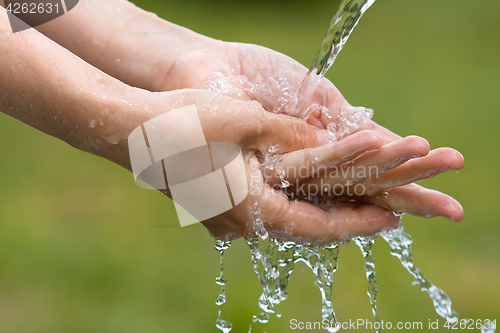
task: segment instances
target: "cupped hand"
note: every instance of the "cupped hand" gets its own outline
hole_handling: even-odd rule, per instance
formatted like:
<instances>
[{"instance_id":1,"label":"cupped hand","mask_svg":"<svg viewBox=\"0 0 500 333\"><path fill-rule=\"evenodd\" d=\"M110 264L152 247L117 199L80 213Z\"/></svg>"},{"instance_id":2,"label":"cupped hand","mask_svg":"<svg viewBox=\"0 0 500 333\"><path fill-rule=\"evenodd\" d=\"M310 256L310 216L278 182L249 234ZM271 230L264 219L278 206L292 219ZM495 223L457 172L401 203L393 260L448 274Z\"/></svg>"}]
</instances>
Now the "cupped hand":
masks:
<instances>
[{"instance_id":1,"label":"cupped hand","mask_svg":"<svg viewBox=\"0 0 500 333\"><path fill-rule=\"evenodd\" d=\"M202 222L212 235L220 239L228 240L243 236L253 236L256 232L253 222L261 219L266 230L293 238L300 238L314 241L329 242L343 239L358 235L370 235L383 229L397 227L399 219L395 214L388 210L369 203L345 203L321 208L309 202L289 200L281 190L276 190L264 179L260 160L266 153L271 145L279 145L278 153L291 161L296 160L297 154L307 154L312 149L320 149L321 163L334 164L339 160L350 161L363 152L378 149L382 142L381 136L372 131L365 131L349 138L350 144L338 143L318 148L317 136L314 129L303 120L285 115L267 112L255 101L243 101L205 90L184 90L153 94L154 102L148 104L149 110L161 110L177 108L192 105L196 106L207 142L233 142L241 148L246 170L249 194L243 201L227 212ZM310 178L311 174L305 174L300 177L303 182ZM257 215L256 206L260 211Z\"/></svg>"},{"instance_id":2,"label":"cupped hand","mask_svg":"<svg viewBox=\"0 0 500 333\"><path fill-rule=\"evenodd\" d=\"M264 174L269 184L276 186L281 184L290 185L284 189L288 196L313 201L333 199L343 201L372 203L398 213L409 213L413 215L428 217L443 216L456 222L462 218L462 209L457 201L436 191L429 190L411 183L424 179L430 178L444 171L461 169L463 165L463 159L460 154L450 148L442 148L430 151L427 141L413 135L382 146L384 139L375 131L364 130L353 134L337 142L306 150L294 152L284 155L276 165L278 171L265 169ZM379 149L374 150L366 149L368 145Z\"/></svg>"},{"instance_id":3,"label":"cupped hand","mask_svg":"<svg viewBox=\"0 0 500 333\"><path fill-rule=\"evenodd\" d=\"M72 11L59 19L39 27L42 32L92 65L132 86L139 87L152 91L161 91L183 89L210 89L243 100L256 100L268 111L277 110L296 116L296 111L287 104L300 85L307 72L306 68L291 58L261 46L238 43L228 43L212 39L175 25L143 11L129 3L116 0L104 1L92 1L92 6L84 11ZM461 207L451 198L438 192L430 192L414 186L404 188L405 195L391 201L396 204L389 205L387 195L373 202L383 207L391 207L396 211L406 211L419 215L423 213L418 209L407 209L413 207L436 207L435 203L440 202L439 207L451 207L447 209L430 209L423 216L442 215L459 221L463 213ZM307 116L308 123L324 131L319 137L321 145L327 143L326 127L330 121L322 108L327 108L333 119L343 111L350 111L350 106L331 82L323 79L307 98L311 107ZM367 122L366 126L379 133L384 138L384 145L400 138L372 122ZM441 150L417 160L425 166L429 162L445 161L450 151ZM389 194L395 194L394 188Z\"/></svg>"},{"instance_id":4,"label":"cupped hand","mask_svg":"<svg viewBox=\"0 0 500 333\"><path fill-rule=\"evenodd\" d=\"M211 40L205 44L205 48L186 53L175 63L162 84L161 89L168 90L183 88L208 88L238 99L258 101L266 111L280 110L293 115L294 111L287 108L286 103L299 87L307 72L306 68L294 60L282 54L258 45L235 43L228 43ZM372 203L396 212L428 217L441 216L459 222L463 217L463 210L459 203L448 195L412 184L422 179L433 177L441 172L462 169L464 161L461 153L449 148L441 148L429 152L429 145L425 140L415 137L403 138L370 120L359 127L357 131L368 129L378 133L382 138L383 148L376 152L371 152L359 157L355 165L374 166L378 167L379 173L365 176L360 179L352 179L350 185L355 187L358 183L371 188L362 196L358 196L358 200ZM326 107L332 117L351 107L338 90L328 79L323 78L309 98L310 104L320 106L311 109L306 121L316 128L320 145L327 144L326 128L330 120L320 107ZM309 183L317 183L323 178L310 179ZM330 179L330 187L335 186ZM385 175L379 175L383 170ZM404 163L411 158L411 162ZM415 147L420 145L420 150ZM340 164L334 165L340 168Z\"/></svg>"}]
</instances>

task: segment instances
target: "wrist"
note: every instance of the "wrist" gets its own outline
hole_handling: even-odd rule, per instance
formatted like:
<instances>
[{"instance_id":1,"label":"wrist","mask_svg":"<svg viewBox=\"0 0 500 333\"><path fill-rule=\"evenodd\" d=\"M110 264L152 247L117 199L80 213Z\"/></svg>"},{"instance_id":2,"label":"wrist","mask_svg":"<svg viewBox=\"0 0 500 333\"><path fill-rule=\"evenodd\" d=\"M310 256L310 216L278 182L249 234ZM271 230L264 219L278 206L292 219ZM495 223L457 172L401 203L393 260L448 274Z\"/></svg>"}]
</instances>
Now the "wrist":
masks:
<instances>
[{"instance_id":1,"label":"wrist","mask_svg":"<svg viewBox=\"0 0 500 333\"><path fill-rule=\"evenodd\" d=\"M128 137L133 130L155 117L174 109L193 104L200 103L200 99L195 90L180 90L169 92L154 92L132 87L117 81L117 85L101 87L101 89L95 89L89 94L85 93L77 99L85 101L82 111L85 115L85 119L80 119L77 127L82 131L75 131L74 142L66 141L81 150L107 159L131 171L128 144Z\"/></svg>"},{"instance_id":2,"label":"wrist","mask_svg":"<svg viewBox=\"0 0 500 333\"><path fill-rule=\"evenodd\" d=\"M159 18L155 15L139 8L127 1L115 0L104 1L98 0L86 0L90 8L85 8L82 4L58 19L37 27L39 31L73 53L104 72L129 85L152 91L162 91L163 79L182 55L193 50L201 50L219 42Z\"/></svg>"},{"instance_id":3,"label":"wrist","mask_svg":"<svg viewBox=\"0 0 500 333\"><path fill-rule=\"evenodd\" d=\"M115 79L112 85L94 87L75 96L75 102L78 101L82 117L77 120L74 130L69 131L64 141L78 149L107 159L130 170L127 139L129 135L134 129L155 116L148 105L151 93L144 90L128 86Z\"/></svg>"}]
</instances>

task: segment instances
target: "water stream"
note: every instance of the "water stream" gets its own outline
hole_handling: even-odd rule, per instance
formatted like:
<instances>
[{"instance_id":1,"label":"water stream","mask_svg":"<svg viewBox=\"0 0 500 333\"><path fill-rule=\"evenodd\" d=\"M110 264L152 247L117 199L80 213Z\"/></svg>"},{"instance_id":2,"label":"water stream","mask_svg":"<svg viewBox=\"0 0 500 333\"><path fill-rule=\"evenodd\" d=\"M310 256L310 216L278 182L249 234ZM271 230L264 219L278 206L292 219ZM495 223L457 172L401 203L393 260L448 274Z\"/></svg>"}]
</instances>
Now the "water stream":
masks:
<instances>
[{"instance_id":1,"label":"water stream","mask_svg":"<svg viewBox=\"0 0 500 333\"><path fill-rule=\"evenodd\" d=\"M220 275L216 279L216 284L221 285L221 292L217 298L216 303L219 308L218 312L218 316L216 322L216 327L220 330L226 333L230 332L232 328L232 324L228 321L222 319L221 315L221 311L220 307L227 302L227 298L225 294L225 288L227 281L226 277L224 275L224 252L230 247L231 243L229 242L224 242L220 240L216 240L215 245L215 249L219 252L220 260L219 258L220 266Z\"/></svg>"},{"instance_id":2,"label":"water stream","mask_svg":"<svg viewBox=\"0 0 500 333\"><path fill-rule=\"evenodd\" d=\"M321 292L321 310L323 322L332 323L324 328L329 332L336 332L340 329L336 324L337 320L331 299L332 295L333 276L338 267L339 250L341 243L336 243L320 246L309 243L299 243L289 240L276 238L265 230L259 207L256 203L252 210L255 238L247 238L246 242L249 247L254 271L263 286L263 290L258 302L261 312L253 317L253 322L267 323L272 315L281 316L281 312L276 312L275 306L288 298L287 287L296 262L304 262L313 272L315 284ZM237 97L244 94L265 93L279 97L274 111L280 111L300 117L307 117L311 106L311 96L345 44L364 12L373 4L376 0L342 0L308 73L295 93L291 93L288 82L283 78L268 77L260 82L249 82L247 78L240 76L235 77L221 73L214 73L207 82L206 89ZM450 298L440 289L430 282L414 264L411 248L412 238L405 231L401 221L400 228L369 237L356 237L352 239L360 249L364 258L367 283L367 292L375 321L380 322L376 302L378 291L372 247L379 236L390 245L392 255L397 257L415 279L414 283L429 294L438 315L452 322L458 321L458 314L452 310ZM336 116L323 106L314 105L328 116L329 140L335 141L355 131L358 126L372 117L372 110L360 107L349 107L338 110ZM216 303L219 307L227 301L225 294L226 279L223 274L224 261L224 252L231 244L216 240L216 248L220 254L220 275L215 282L222 287ZM280 157L273 154L277 151L277 146L271 146L265 157L264 167L273 169ZM215 326L225 333L232 329L231 323L222 319L220 310ZM259 246L259 237L263 239L269 238L266 248ZM489 330L483 329L482 332L494 332L494 328ZM282 182L283 187L289 185ZM250 324L249 333L253 329Z\"/></svg>"},{"instance_id":3,"label":"water stream","mask_svg":"<svg viewBox=\"0 0 500 333\"><path fill-rule=\"evenodd\" d=\"M365 263L364 267L366 272L366 276L368 284L367 294L368 294L372 308L372 312L377 323L380 323L380 319L378 315L376 303L376 299L378 294L378 285L376 279L375 268L375 264L372 249L373 244L375 243L376 237L360 237L358 236L353 239L355 243L360 249L363 255ZM382 332L378 328L377 333Z\"/></svg>"},{"instance_id":4,"label":"water stream","mask_svg":"<svg viewBox=\"0 0 500 333\"><path fill-rule=\"evenodd\" d=\"M306 76L302 82L297 92L294 100L290 102L289 108L294 110L298 116L303 117L305 112L310 106L310 96L313 96L321 80L333 64L336 58L344 46L362 16L366 11L376 0L342 0L337 11L331 21L327 32L313 61Z\"/></svg>"}]
</instances>

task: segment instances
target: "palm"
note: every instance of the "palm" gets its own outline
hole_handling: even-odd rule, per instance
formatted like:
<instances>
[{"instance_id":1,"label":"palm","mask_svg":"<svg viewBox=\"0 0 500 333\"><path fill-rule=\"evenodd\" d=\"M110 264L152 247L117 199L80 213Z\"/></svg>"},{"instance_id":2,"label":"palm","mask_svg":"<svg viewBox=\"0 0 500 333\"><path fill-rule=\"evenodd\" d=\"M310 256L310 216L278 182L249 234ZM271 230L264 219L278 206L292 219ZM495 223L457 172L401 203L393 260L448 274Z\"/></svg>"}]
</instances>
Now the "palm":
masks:
<instances>
[{"instance_id":1,"label":"palm","mask_svg":"<svg viewBox=\"0 0 500 333\"><path fill-rule=\"evenodd\" d=\"M205 89L215 73L221 73L230 81L233 89L221 92L241 99L258 101L268 112L274 110L282 92L274 91L272 86L268 91L249 91L245 85L249 84L253 86L265 84L269 82L285 81L290 94L297 91L308 70L296 61L282 54L258 45L233 43L225 43L223 49L217 48L190 52L182 56L176 63L168 74L168 78L163 83L159 90L171 90L187 88L196 89ZM334 112L343 106L348 104L338 90L327 79L323 79L315 93L310 99L311 103L325 106ZM317 127L322 127L312 120L308 121Z\"/></svg>"}]
</instances>

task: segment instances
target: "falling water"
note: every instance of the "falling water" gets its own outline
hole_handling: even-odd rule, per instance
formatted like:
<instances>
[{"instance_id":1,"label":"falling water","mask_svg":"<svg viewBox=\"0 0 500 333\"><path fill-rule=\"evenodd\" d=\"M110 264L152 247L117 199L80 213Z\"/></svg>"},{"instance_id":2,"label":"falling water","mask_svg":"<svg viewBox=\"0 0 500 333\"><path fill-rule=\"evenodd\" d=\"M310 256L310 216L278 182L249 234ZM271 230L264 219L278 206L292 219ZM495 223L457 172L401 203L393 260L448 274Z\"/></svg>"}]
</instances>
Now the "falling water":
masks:
<instances>
[{"instance_id":1,"label":"falling water","mask_svg":"<svg viewBox=\"0 0 500 333\"><path fill-rule=\"evenodd\" d=\"M376 0L342 0L336 13L332 19L327 32L305 78L303 80L294 97L287 104L283 106L281 111L298 117L305 118L309 115L312 110L319 109L329 120L328 129L330 141L335 141L344 137L352 133L364 122L372 118L373 110L362 107L343 106L338 110L329 110L324 106L318 105L311 100L321 80L332 65L364 13Z\"/></svg>"},{"instance_id":2,"label":"falling water","mask_svg":"<svg viewBox=\"0 0 500 333\"><path fill-rule=\"evenodd\" d=\"M410 273L415 279L414 284L419 286L421 290L427 292L433 302L437 314L444 318L449 320L449 322L454 322L458 320L458 313L452 310L451 306L452 304L450 298L442 290L438 288L424 276L420 270L413 263L414 256L411 249L412 239L408 233L406 233L401 223L398 229L382 232L381 235L387 242L391 248L391 254L399 259L401 263Z\"/></svg>"},{"instance_id":3,"label":"falling water","mask_svg":"<svg viewBox=\"0 0 500 333\"><path fill-rule=\"evenodd\" d=\"M315 57L307 75L304 79L297 93L298 97L297 103L299 103L298 109L303 109L304 106L308 107L308 105L300 105L308 100L303 96L311 96L316 89L320 81L333 64L335 60L350 36L355 27L364 13L376 0L342 0L336 13L332 19L328 30Z\"/></svg>"},{"instance_id":4,"label":"falling water","mask_svg":"<svg viewBox=\"0 0 500 333\"><path fill-rule=\"evenodd\" d=\"M220 275L216 279L216 284L221 285L221 291L215 302L219 308L218 312L218 316L216 320L216 327L225 333L230 332L232 328L232 324L228 321L222 319L221 314L220 306L227 302L227 298L225 294L225 288L227 281L226 277L224 275L224 252L230 247L231 243L229 242L225 242L220 240L216 240L215 245L215 249L219 252L220 260L219 258L220 264Z\"/></svg>"},{"instance_id":5,"label":"falling water","mask_svg":"<svg viewBox=\"0 0 500 333\"><path fill-rule=\"evenodd\" d=\"M372 249L373 244L375 243L376 237L355 237L353 239L355 243L360 249L363 255L365 263L364 268L365 268L368 285L367 293L369 297L372 310L376 322L380 322L380 319L378 315L376 303L376 299L378 294L378 285L376 280L375 267L374 259ZM382 332L378 328L377 333Z\"/></svg>"},{"instance_id":6,"label":"falling water","mask_svg":"<svg viewBox=\"0 0 500 333\"><path fill-rule=\"evenodd\" d=\"M250 249L254 270L263 287L263 292L259 299L259 306L263 312L254 317L254 322L267 323L271 314L281 317L281 313L275 311L275 306L288 298L287 289L290 277L293 271L295 263L302 261L313 271L315 285L320 289L322 297L322 320L332 324L328 331L337 332L335 325L337 321L331 300L332 295L333 275L337 269L339 245L335 243L320 247L310 243L303 243L299 244L295 242L270 238L265 250L259 244L258 237L246 239L246 241Z\"/></svg>"},{"instance_id":7,"label":"falling water","mask_svg":"<svg viewBox=\"0 0 500 333\"><path fill-rule=\"evenodd\" d=\"M278 72L270 76L260 72L252 83L246 77L216 72L208 80L206 84L207 89L238 98L244 96L260 95L275 98L277 103L273 111L286 113L301 117L307 117L312 107L319 108L330 121L328 128L330 141L335 141L353 132L364 122L370 119L373 113L369 108L345 106L335 114L323 106L313 105L310 98L348 39L364 12L373 4L376 0L342 0L337 12L331 21L328 31L308 72L297 91L293 93L285 77ZM267 323L273 314L281 318L281 312L276 312L275 306L287 298L287 287L296 262L302 261L313 271L315 284L320 290L322 297L322 320L333 324L324 328L331 332L337 332L340 328L336 325L337 321L331 300L332 294L333 275L337 270L340 243L318 246L314 244L274 238L264 227L260 208L256 202L252 208L254 237L247 238L246 242L249 247L254 271L263 286L263 290L258 302L261 312L253 317L253 322ZM458 320L458 314L452 310L450 299L443 291L427 280L419 269L414 266L411 248L412 238L404 229L401 221L398 229L383 232L379 235L387 241L391 248L391 254L399 258L403 266L411 273L420 289L428 293L432 300L437 314L451 322ZM365 261L365 268L368 285L367 291L375 320L380 323L376 302L378 291L372 247L378 235L370 237L354 237L354 241L361 251ZM219 307L226 302L225 287L227 281L223 274L223 253L231 244L216 240L216 248L220 254L221 273L216 281L221 287L221 292L216 302ZM281 171L276 166L280 159L276 153L278 146L271 146L265 156L265 161L262 167ZM232 329L231 323L222 319L220 309L216 326L225 333ZM259 238L264 239L269 238L267 247L262 248L259 243ZM494 327L481 331L490 333L495 331ZM282 176L282 187L288 187ZM249 333L253 329L250 324Z\"/></svg>"}]
</instances>

